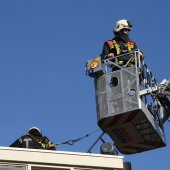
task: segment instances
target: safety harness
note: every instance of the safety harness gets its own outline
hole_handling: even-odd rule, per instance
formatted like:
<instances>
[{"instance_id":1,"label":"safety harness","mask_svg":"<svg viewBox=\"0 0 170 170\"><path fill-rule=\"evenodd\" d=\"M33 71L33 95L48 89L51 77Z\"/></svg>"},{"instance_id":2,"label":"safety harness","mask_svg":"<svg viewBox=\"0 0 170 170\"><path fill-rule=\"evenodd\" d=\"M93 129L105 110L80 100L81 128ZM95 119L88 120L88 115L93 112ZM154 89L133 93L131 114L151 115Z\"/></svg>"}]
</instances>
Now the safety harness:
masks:
<instances>
[{"instance_id":1,"label":"safety harness","mask_svg":"<svg viewBox=\"0 0 170 170\"><path fill-rule=\"evenodd\" d=\"M116 51L116 55L120 55L120 54L125 52L123 51L122 52L121 45L120 44L115 41L117 40L111 40L107 41L107 43L109 47L110 50L113 50L115 47ZM127 51L126 52L130 52L134 49L135 43L134 41L130 41L126 43L125 46L127 47ZM119 65L123 65L124 63L124 61L119 60L118 63ZM130 66L131 66L130 62L129 65Z\"/></svg>"},{"instance_id":2,"label":"safety harness","mask_svg":"<svg viewBox=\"0 0 170 170\"><path fill-rule=\"evenodd\" d=\"M119 45L120 44L115 41L117 40L110 40L108 41L107 42L107 43L110 49L111 50L115 48L116 50L117 55L120 55L122 53L121 46ZM128 42L124 45L128 47L127 48L128 52L131 52L133 50L135 43L134 41L130 41Z\"/></svg>"},{"instance_id":3,"label":"safety harness","mask_svg":"<svg viewBox=\"0 0 170 170\"><path fill-rule=\"evenodd\" d=\"M44 141L44 142L41 140L30 134L29 135L33 140L39 144L40 144L42 149L47 149L55 147L57 145L47 142L49 141Z\"/></svg>"}]
</instances>

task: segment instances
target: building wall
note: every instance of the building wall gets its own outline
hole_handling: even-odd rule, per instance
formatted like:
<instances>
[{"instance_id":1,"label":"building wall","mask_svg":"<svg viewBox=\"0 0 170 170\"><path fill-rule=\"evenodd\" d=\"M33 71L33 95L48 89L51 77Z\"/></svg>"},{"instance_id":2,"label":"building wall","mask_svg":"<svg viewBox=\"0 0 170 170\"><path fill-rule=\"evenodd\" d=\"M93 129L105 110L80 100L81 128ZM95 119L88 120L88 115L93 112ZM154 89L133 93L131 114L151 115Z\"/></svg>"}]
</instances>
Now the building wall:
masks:
<instances>
[{"instance_id":1,"label":"building wall","mask_svg":"<svg viewBox=\"0 0 170 170\"><path fill-rule=\"evenodd\" d=\"M119 170L123 169L123 157L121 156L106 155L98 154L70 152L54 151L43 150L29 149L18 148L0 147L0 170L93 170L110 170L115 170L119 169Z\"/></svg>"}]
</instances>

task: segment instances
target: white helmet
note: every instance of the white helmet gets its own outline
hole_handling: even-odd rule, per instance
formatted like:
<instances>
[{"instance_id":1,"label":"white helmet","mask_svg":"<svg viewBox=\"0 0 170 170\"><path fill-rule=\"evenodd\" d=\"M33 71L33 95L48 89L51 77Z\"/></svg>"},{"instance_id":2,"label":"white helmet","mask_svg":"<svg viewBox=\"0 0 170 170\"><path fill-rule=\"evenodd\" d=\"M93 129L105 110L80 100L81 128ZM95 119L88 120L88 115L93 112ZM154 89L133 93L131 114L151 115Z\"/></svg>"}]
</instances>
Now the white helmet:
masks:
<instances>
[{"instance_id":1,"label":"white helmet","mask_svg":"<svg viewBox=\"0 0 170 170\"><path fill-rule=\"evenodd\" d=\"M132 25L130 22L130 21L123 19L118 21L117 21L113 30L114 32L118 32L123 29L128 29L130 32Z\"/></svg>"}]
</instances>

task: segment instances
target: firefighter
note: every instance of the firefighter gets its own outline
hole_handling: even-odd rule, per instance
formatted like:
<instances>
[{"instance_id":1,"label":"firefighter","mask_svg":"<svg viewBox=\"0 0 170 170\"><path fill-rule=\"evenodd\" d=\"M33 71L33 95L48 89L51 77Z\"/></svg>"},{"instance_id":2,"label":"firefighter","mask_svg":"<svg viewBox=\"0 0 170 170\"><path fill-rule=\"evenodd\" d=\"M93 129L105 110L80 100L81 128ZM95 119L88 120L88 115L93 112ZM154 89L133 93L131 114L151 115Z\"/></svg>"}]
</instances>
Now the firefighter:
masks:
<instances>
[{"instance_id":1,"label":"firefighter","mask_svg":"<svg viewBox=\"0 0 170 170\"><path fill-rule=\"evenodd\" d=\"M105 42L103 46L103 50L101 56L102 60L108 58L112 58L112 61L114 61L113 57L128 53L134 50L136 50L138 49L136 44L134 41L130 40L129 35L130 30L131 32L132 25L130 21L124 19L120 19L122 20L117 21L114 27L113 32L115 36L112 40L109 40ZM128 60L123 60L119 59L118 62L119 65L123 65L127 63L124 62ZM140 52L141 59L143 59L143 54L144 53ZM134 60L133 61L134 63Z\"/></svg>"},{"instance_id":2,"label":"firefighter","mask_svg":"<svg viewBox=\"0 0 170 170\"><path fill-rule=\"evenodd\" d=\"M43 149L52 150L56 150L55 146L56 145L51 142L50 141L46 136L42 136L42 133L40 129L36 127L34 127L34 126L29 129L27 134L22 136L9 146L12 147L24 148L37 149Z\"/></svg>"}]
</instances>

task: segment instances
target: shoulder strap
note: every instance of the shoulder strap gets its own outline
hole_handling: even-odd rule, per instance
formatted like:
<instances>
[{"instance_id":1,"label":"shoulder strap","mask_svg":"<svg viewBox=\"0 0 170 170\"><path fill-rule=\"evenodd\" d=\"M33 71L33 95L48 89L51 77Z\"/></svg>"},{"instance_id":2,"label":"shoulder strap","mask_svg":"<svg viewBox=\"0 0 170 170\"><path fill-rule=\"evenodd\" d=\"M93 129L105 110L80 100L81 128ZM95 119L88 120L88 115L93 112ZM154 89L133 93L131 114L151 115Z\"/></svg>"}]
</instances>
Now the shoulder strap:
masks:
<instances>
[{"instance_id":1,"label":"shoulder strap","mask_svg":"<svg viewBox=\"0 0 170 170\"><path fill-rule=\"evenodd\" d=\"M114 48L114 45L112 40L108 40L107 43L110 49Z\"/></svg>"},{"instance_id":2,"label":"shoulder strap","mask_svg":"<svg viewBox=\"0 0 170 170\"><path fill-rule=\"evenodd\" d=\"M121 52L121 50L119 45L114 39L113 42L117 52L117 54L118 56Z\"/></svg>"},{"instance_id":3,"label":"shoulder strap","mask_svg":"<svg viewBox=\"0 0 170 170\"><path fill-rule=\"evenodd\" d=\"M116 52L118 56L121 52L121 50L119 44L114 40L109 40L108 42L107 40L108 47L109 45L110 50L114 48L115 46L116 50Z\"/></svg>"},{"instance_id":4,"label":"shoulder strap","mask_svg":"<svg viewBox=\"0 0 170 170\"><path fill-rule=\"evenodd\" d=\"M132 52L133 47L134 49L135 42L134 41L129 41L127 44L129 53L131 50Z\"/></svg>"},{"instance_id":5,"label":"shoulder strap","mask_svg":"<svg viewBox=\"0 0 170 170\"><path fill-rule=\"evenodd\" d=\"M41 145L42 150L43 149L46 149L46 144L44 144L41 140L30 134L29 135L34 141L40 145Z\"/></svg>"}]
</instances>

